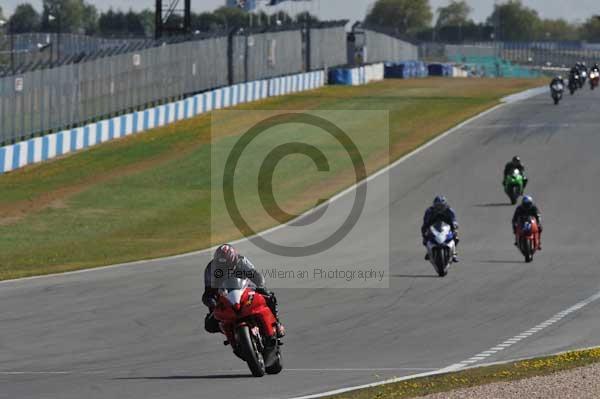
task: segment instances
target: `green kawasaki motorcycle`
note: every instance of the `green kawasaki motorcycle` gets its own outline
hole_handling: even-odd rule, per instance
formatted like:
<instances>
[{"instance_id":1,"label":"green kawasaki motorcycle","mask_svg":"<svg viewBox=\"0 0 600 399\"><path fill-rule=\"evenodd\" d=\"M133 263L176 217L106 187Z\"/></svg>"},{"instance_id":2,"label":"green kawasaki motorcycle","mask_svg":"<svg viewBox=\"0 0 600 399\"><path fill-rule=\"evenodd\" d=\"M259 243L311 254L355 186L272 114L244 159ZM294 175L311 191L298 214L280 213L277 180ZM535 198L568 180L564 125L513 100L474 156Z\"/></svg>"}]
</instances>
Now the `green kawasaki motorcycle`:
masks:
<instances>
[{"instance_id":1,"label":"green kawasaki motorcycle","mask_svg":"<svg viewBox=\"0 0 600 399\"><path fill-rule=\"evenodd\" d=\"M505 177L504 186L506 194L509 196L512 205L516 204L520 196L523 195L524 189L524 177L518 169L515 169L511 175Z\"/></svg>"}]
</instances>

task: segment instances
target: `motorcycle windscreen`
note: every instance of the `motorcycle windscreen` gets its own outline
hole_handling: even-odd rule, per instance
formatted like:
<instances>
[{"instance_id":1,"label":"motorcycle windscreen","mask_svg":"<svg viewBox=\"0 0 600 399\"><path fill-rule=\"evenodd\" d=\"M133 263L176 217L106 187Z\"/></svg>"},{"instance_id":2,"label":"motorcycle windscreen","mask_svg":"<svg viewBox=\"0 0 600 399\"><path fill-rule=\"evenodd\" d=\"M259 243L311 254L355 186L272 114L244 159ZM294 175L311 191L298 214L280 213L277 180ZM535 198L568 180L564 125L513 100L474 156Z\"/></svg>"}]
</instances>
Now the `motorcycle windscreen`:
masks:
<instances>
[{"instance_id":1,"label":"motorcycle windscreen","mask_svg":"<svg viewBox=\"0 0 600 399\"><path fill-rule=\"evenodd\" d=\"M247 279L233 278L228 278L221 282L220 286L219 291L222 295L226 296L230 303L234 305L240 303L243 294L245 289L249 287L253 287L254 285L251 281Z\"/></svg>"}]
</instances>

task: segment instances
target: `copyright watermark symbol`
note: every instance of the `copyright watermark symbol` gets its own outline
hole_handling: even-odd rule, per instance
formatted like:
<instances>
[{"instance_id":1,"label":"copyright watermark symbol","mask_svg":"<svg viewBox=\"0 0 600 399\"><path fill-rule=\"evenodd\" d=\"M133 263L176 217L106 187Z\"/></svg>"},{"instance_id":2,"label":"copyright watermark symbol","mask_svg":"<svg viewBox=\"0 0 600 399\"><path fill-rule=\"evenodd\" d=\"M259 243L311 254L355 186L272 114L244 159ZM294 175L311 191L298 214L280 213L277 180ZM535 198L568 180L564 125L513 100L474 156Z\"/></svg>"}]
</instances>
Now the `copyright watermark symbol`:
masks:
<instances>
[{"instance_id":1,"label":"copyright watermark symbol","mask_svg":"<svg viewBox=\"0 0 600 399\"><path fill-rule=\"evenodd\" d=\"M389 155L388 112L372 111L357 111L293 112L287 111L225 111L214 113L212 123L210 176L211 182L211 201L210 218L212 243L216 245L232 236L240 235L248 240L237 245L241 253L248 256L259 269L268 270L270 265L282 265L308 278L299 279L277 278L292 275L283 271L268 279L270 287L303 285L332 286L332 281L339 281L344 286L364 286L365 279L355 278L321 279L313 270L322 270L321 275L333 275L329 271L344 270L345 276L359 276L366 265L357 264L355 251L371 241L376 242L376 247L367 249L373 256L363 256L373 276L387 276L389 265L389 215L386 215L388 195L389 183L384 175L373 180L376 191L371 195L371 181L367 181L368 174L385 165ZM377 284L387 285L389 281L383 278L369 280ZM351 187L333 200L328 199Z\"/></svg>"}]
</instances>

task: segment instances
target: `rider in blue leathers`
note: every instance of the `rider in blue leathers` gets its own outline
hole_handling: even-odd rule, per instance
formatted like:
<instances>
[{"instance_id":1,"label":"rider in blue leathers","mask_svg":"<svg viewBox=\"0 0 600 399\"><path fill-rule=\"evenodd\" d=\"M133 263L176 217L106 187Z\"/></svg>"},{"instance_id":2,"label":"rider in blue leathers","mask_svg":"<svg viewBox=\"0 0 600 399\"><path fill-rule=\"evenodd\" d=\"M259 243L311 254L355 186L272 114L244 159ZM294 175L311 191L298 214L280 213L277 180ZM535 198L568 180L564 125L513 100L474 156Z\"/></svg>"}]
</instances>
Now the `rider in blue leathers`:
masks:
<instances>
[{"instance_id":1,"label":"rider in blue leathers","mask_svg":"<svg viewBox=\"0 0 600 399\"><path fill-rule=\"evenodd\" d=\"M440 221L444 222L450 226L455 237L455 244L458 245L459 241L457 233L458 228L458 224L455 212L448 204L447 199L443 196L436 196L433 202L433 205L426 210L423 220L423 224L421 228L423 241L423 245L427 247L427 235L431 226ZM453 255L453 262L458 262L458 256L456 251ZM429 256L427 253L424 260L429 260Z\"/></svg>"}]
</instances>

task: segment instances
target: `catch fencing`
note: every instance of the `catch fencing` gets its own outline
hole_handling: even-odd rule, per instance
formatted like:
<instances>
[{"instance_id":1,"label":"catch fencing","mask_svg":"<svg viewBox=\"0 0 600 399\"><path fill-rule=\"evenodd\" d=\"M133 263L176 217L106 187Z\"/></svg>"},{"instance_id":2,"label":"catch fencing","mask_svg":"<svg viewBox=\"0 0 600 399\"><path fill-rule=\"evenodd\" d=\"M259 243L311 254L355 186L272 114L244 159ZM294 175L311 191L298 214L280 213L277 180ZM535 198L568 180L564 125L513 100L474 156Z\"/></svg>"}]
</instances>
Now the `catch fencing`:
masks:
<instances>
[{"instance_id":1,"label":"catch fencing","mask_svg":"<svg viewBox=\"0 0 600 399\"><path fill-rule=\"evenodd\" d=\"M0 147L0 174L68 154L119 138L146 132L152 129L189 118L215 110L272 97L309 90L321 87L325 84L325 74L323 70L227 86L192 96L185 99L130 113L78 127Z\"/></svg>"},{"instance_id":2,"label":"catch fencing","mask_svg":"<svg viewBox=\"0 0 600 399\"><path fill-rule=\"evenodd\" d=\"M54 33L23 33L14 35L14 49L19 52L26 51L32 51L42 46L54 43L60 43L60 51L67 54L71 54L84 52L88 53L97 51L111 47L115 47L145 41L145 39L136 39L126 38L122 39L104 38L77 34L65 33L60 34ZM3 51L8 50L8 44L4 43L0 48ZM10 36L8 36L6 41L9 42Z\"/></svg>"},{"instance_id":3,"label":"catch fencing","mask_svg":"<svg viewBox=\"0 0 600 399\"><path fill-rule=\"evenodd\" d=\"M160 100L178 97L185 93L192 93L227 84L227 75L222 72L227 69L227 38L209 39L153 48L138 52L102 58L95 61L66 65L57 68L36 70L22 75L0 79L0 143L15 142L36 134L73 126L155 103Z\"/></svg>"},{"instance_id":4,"label":"catch fencing","mask_svg":"<svg viewBox=\"0 0 600 399\"><path fill-rule=\"evenodd\" d=\"M299 29L290 31L274 32L246 35L238 35L233 37L233 79L232 83L236 83L301 72L305 68L302 53L302 33Z\"/></svg>"},{"instance_id":5,"label":"catch fencing","mask_svg":"<svg viewBox=\"0 0 600 399\"><path fill-rule=\"evenodd\" d=\"M585 62L589 65L600 61L600 46L585 43L571 42L490 42L465 45L445 45L445 56L449 59L456 59L462 57L497 57L521 65L540 67L569 67L578 62ZM423 47L428 48L432 46L428 45Z\"/></svg>"},{"instance_id":6,"label":"catch fencing","mask_svg":"<svg viewBox=\"0 0 600 399\"><path fill-rule=\"evenodd\" d=\"M366 53L365 61L370 63L379 62L392 62L413 60L417 60L419 56L418 47L408 42L388 34L369 29L365 29Z\"/></svg>"},{"instance_id":7,"label":"catch fencing","mask_svg":"<svg viewBox=\"0 0 600 399\"><path fill-rule=\"evenodd\" d=\"M60 34L54 33L22 33L24 34L5 35L0 37L0 76L46 68L52 65L68 64L85 59L97 58L112 52L125 52L129 49L138 49L144 46L149 47L153 45L154 40L127 38L122 39L102 38L76 34L64 33Z\"/></svg>"},{"instance_id":8,"label":"catch fencing","mask_svg":"<svg viewBox=\"0 0 600 399\"><path fill-rule=\"evenodd\" d=\"M120 54L91 59L51 68L41 68L11 76L0 78L0 144L13 143L30 138L174 101L212 89L243 82L254 81L334 66L346 63L346 37L344 27L346 20L307 27L281 28L275 31L240 31L224 36L192 39L184 42L134 50Z\"/></svg>"},{"instance_id":9,"label":"catch fencing","mask_svg":"<svg viewBox=\"0 0 600 399\"><path fill-rule=\"evenodd\" d=\"M325 26L318 29L310 29L309 47L310 51L308 63L310 64L311 69L324 69L336 66L347 64L347 51L346 44L347 36L344 27L336 26Z\"/></svg>"}]
</instances>

